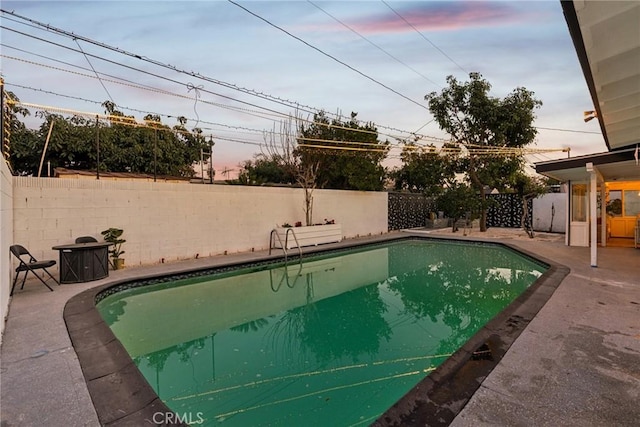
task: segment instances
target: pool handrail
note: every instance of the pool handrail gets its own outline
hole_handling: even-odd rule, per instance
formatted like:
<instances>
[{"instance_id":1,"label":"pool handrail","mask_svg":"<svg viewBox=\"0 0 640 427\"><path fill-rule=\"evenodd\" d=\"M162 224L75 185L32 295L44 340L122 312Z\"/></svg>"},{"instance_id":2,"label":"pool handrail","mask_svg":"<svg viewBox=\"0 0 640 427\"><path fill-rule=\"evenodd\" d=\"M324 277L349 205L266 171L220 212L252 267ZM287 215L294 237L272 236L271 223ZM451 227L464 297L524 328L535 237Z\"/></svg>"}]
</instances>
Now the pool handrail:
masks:
<instances>
[{"instance_id":1,"label":"pool handrail","mask_svg":"<svg viewBox=\"0 0 640 427\"><path fill-rule=\"evenodd\" d=\"M302 259L302 250L299 243L296 235L293 229L289 227L285 233L285 241L283 245L283 243L277 229L273 228L270 234L269 255L271 255L272 250L274 247L274 241L273 236L276 236L284 253L285 257L285 262L287 261L288 253L287 254L288 245L288 241L289 231L292 234L298 249L300 259Z\"/></svg>"}]
</instances>

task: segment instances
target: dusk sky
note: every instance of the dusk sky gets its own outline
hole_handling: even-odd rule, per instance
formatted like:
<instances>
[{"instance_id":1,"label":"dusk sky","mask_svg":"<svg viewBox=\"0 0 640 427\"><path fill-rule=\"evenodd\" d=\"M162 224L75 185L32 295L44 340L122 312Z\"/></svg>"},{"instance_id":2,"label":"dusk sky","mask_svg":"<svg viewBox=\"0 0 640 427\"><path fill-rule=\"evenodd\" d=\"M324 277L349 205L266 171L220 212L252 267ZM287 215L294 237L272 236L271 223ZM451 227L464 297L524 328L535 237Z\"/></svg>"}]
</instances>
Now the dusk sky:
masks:
<instances>
[{"instance_id":1,"label":"dusk sky","mask_svg":"<svg viewBox=\"0 0 640 427\"><path fill-rule=\"evenodd\" d=\"M394 144L416 132L422 143L437 143L448 137L431 118L424 95L445 88L448 74L466 82L469 72L478 72L492 84L491 96L503 97L519 86L534 92L544 105L536 111L538 132L535 148L571 148L571 156L607 151L596 120L584 124L583 112L594 108L558 1L443 1L384 1L103 1L2 1L1 68L6 87L25 102L97 114L105 113L101 103L111 99L122 112L141 121L146 113L159 114L166 125L175 126L178 115L188 118L187 128L199 127L214 139L214 167L219 175L223 168L233 169L260 151L264 131L272 130L298 106L303 119L318 109L348 117L353 110L363 122L375 122L381 137ZM566 157L566 153L554 152L527 157L530 162ZM45 29L40 23L77 35L79 40ZM395 166L400 149L394 149L386 165ZM33 117L27 124L36 128L39 124ZM31 23L6 11L37 22Z\"/></svg>"}]
</instances>

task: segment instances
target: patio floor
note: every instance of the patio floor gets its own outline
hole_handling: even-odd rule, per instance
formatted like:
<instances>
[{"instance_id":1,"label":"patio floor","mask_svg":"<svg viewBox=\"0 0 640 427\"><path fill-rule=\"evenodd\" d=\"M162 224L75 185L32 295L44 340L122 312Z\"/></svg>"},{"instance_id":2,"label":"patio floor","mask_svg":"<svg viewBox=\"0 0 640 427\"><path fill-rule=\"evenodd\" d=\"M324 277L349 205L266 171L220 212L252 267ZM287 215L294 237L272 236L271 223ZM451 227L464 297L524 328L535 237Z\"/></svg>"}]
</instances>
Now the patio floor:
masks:
<instances>
[{"instance_id":1,"label":"patio floor","mask_svg":"<svg viewBox=\"0 0 640 427\"><path fill-rule=\"evenodd\" d=\"M564 246L562 236L539 233L535 239L525 238L515 230L491 229L486 234L473 231L466 237L456 232L458 238L476 238L502 241L568 266L572 270L536 317L527 327L451 425L458 426L511 425L630 425L636 425L640 415L640 319L640 250L618 247L599 248L599 268L589 268L589 249ZM74 295L86 289L113 281L156 273L169 273L185 269L252 260L266 253L254 252L125 269L111 272L109 278L83 284L63 285L50 292L38 281L28 281L24 291L16 291L10 307L1 348L0 379L0 423L1 427L46 425L53 426L92 426L99 425L76 355L71 345L62 314L65 303ZM449 234L448 230L438 230L428 234Z\"/></svg>"}]
</instances>

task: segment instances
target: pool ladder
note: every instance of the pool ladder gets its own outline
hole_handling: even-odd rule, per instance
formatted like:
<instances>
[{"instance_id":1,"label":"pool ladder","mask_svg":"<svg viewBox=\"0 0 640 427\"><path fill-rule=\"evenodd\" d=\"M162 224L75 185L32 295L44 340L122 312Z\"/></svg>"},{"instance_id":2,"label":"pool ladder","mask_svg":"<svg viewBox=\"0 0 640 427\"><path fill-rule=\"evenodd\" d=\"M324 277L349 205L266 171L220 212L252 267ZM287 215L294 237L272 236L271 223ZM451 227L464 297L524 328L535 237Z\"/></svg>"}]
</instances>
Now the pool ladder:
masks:
<instances>
[{"instance_id":1,"label":"pool ladder","mask_svg":"<svg viewBox=\"0 0 640 427\"><path fill-rule=\"evenodd\" d=\"M287 286L293 290L298 280L302 275L302 264L301 260L298 264L298 271L295 275L295 278L292 284L289 279L288 263L285 263L283 267L283 275L280 280L277 286L274 288L273 269L269 269L270 285L273 292L277 292L285 281Z\"/></svg>"},{"instance_id":2,"label":"pool ladder","mask_svg":"<svg viewBox=\"0 0 640 427\"><path fill-rule=\"evenodd\" d=\"M273 229L270 234L270 238L269 255L271 255L272 250L275 246L274 247L275 241L274 236L276 237L281 246L283 250L285 259L285 263L287 262L288 254L287 250L288 244L289 233L291 233L293 237L297 247L299 255L300 261L302 258L302 251L293 228L287 228L285 235L285 240L284 245L280 236L277 231L277 229Z\"/></svg>"},{"instance_id":3,"label":"pool ladder","mask_svg":"<svg viewBox=\"0 0 640 427\"><path fill-rule=\"evenodd\" d=\"M298 278L301 276L302 266L302 251L295 232L292 228L287 228L285 235L285 242L283 243L276 229L273 229L270 234L269 256L270 256L275 243L274 235L280 244L281 248L283 249L285 262L284 265L284 274L276 288L274 288L273 278L271 268L269 271L271 287L274 292L278 291L285 280L288 287L293 288L297 282ZM290 284L288 270L288 254L287 250L288 246L289 232L292 235L298 249L299 259L298 271L296 275L293 284Z\"/></svg>"}]
</instances>

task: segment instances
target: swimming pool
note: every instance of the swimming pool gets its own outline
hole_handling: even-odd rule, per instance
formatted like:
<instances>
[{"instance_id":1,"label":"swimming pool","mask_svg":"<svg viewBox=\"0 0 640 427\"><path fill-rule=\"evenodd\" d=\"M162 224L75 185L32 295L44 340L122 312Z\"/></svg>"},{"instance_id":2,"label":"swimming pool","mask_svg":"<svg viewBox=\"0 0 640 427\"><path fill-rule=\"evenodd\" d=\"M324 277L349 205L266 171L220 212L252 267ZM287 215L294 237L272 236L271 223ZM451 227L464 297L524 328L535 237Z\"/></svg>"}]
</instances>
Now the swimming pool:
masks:
<instances>
[{"instance_id":1,"label":"swimming pool","mask_svg":"<svg viewBox=\"0 0 640 427\"><path fill-rule=\"evenodd\" d=\"M98 309L161 399L177 414L189 414L205 424L246 425L369 425L459 348L543 274L549 267L500 245L405 239L404 240L305 258L302 263L252 265L208 275L203 273L170 281L164 280L99 297Z\"/></svg>"}]
</instances>

